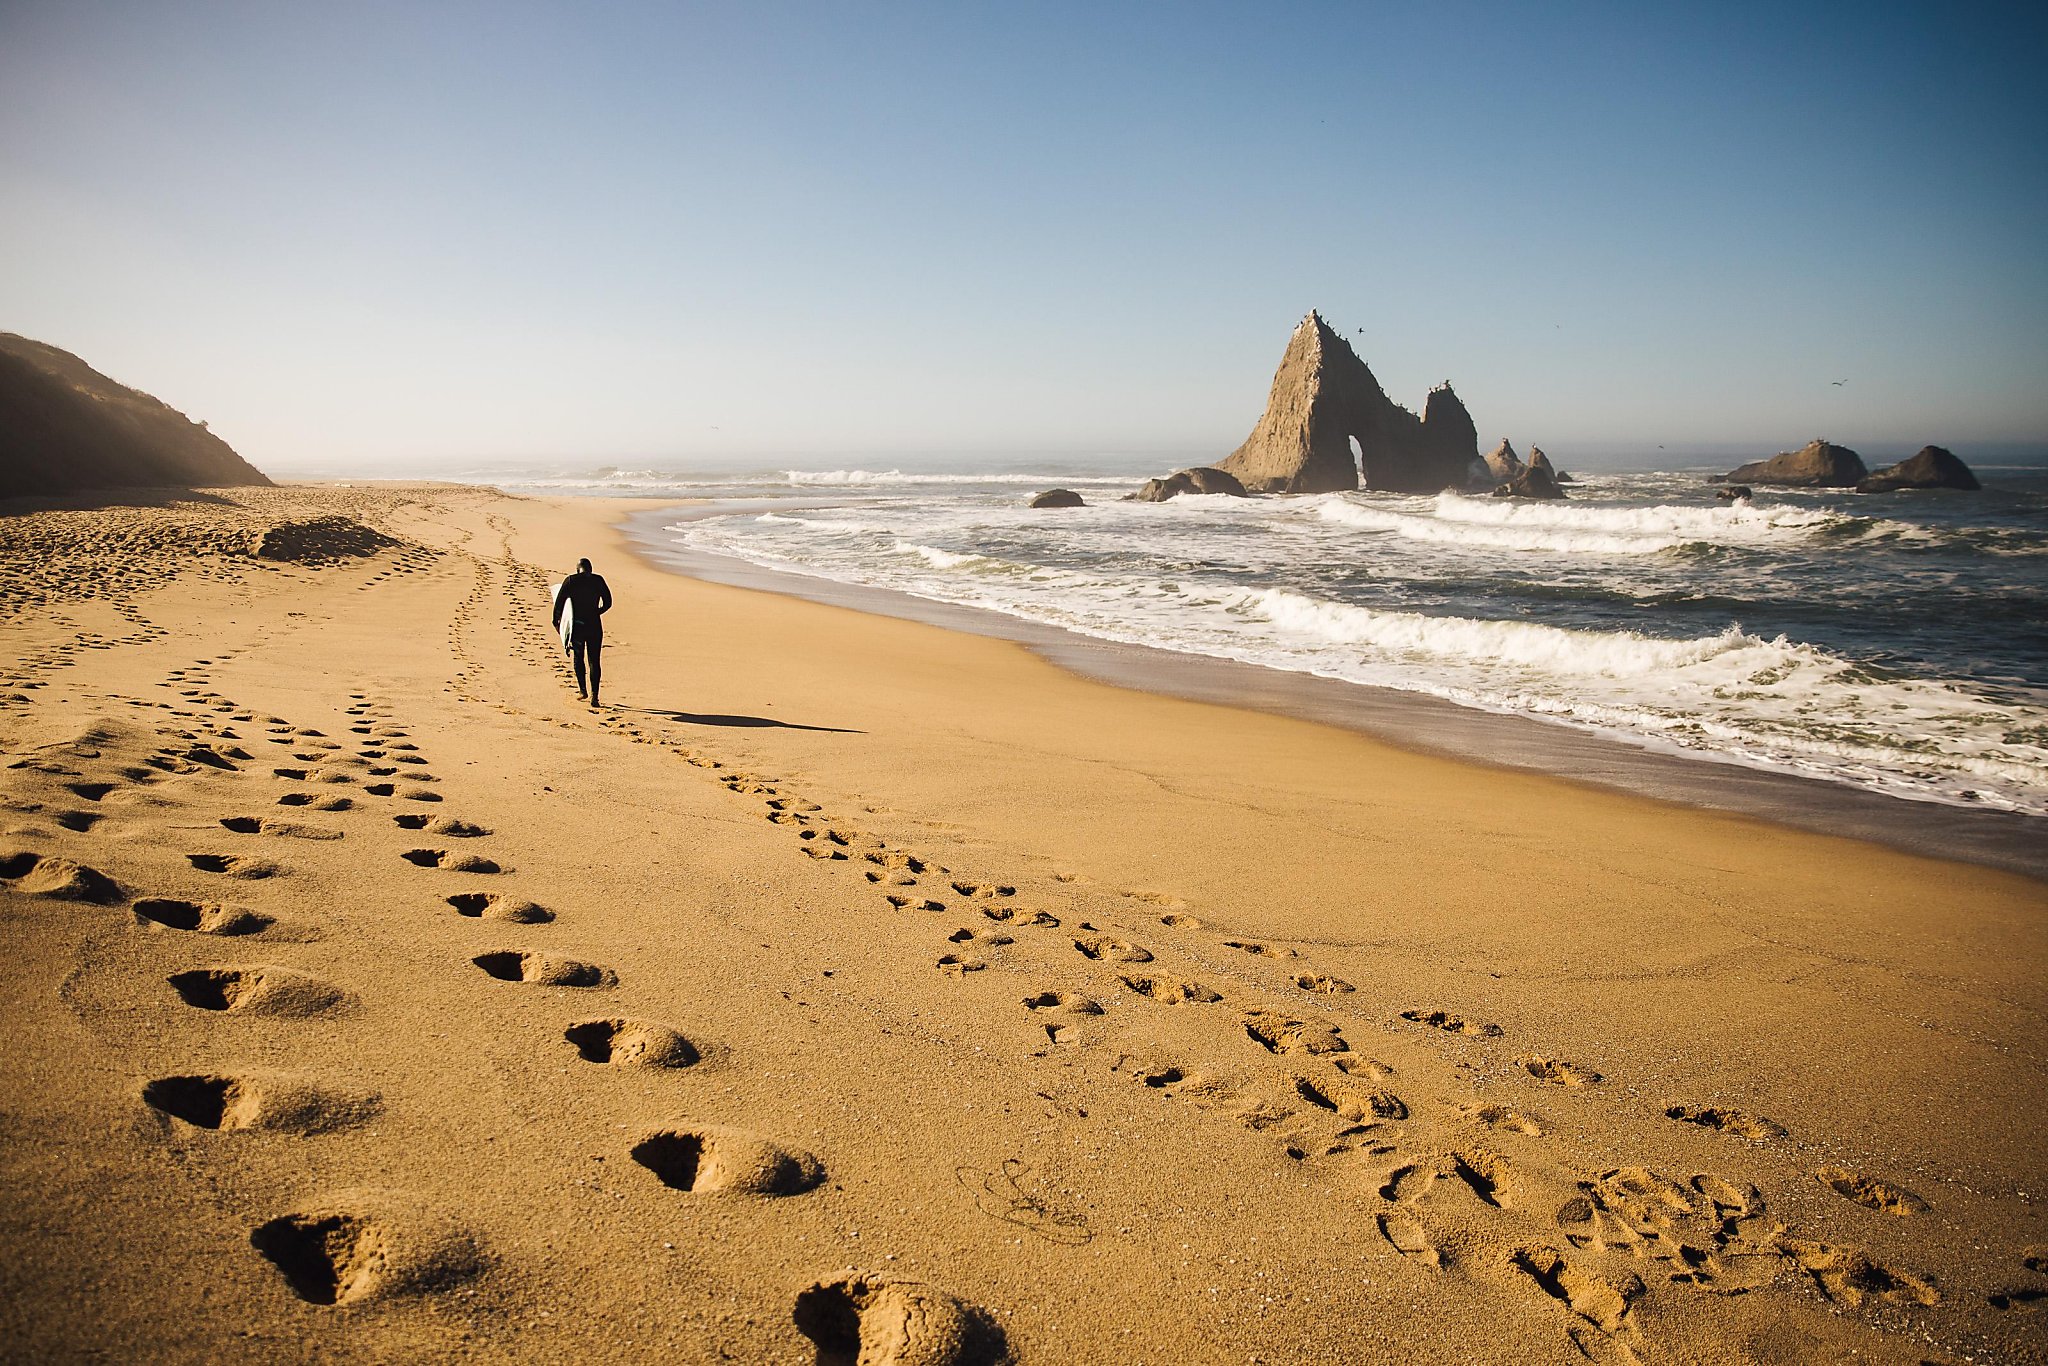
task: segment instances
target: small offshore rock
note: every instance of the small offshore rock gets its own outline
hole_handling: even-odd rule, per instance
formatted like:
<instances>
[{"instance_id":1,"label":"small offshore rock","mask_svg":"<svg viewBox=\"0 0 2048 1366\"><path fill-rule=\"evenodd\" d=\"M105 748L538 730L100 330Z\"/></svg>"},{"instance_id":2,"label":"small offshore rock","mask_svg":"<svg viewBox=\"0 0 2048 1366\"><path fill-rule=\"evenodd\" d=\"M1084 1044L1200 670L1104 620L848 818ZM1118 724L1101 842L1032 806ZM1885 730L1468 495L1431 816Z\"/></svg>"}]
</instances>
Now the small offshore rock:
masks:
<instances>
[{"instance_id":1,"label":"small offshore rock","mask_svg":"<svg viewBox=\"0 0 2048 1366\"><path fill-rule=\"evenodd\" d=\"M1961 490L1979 490L1981 485L1967 465L1946 448L1929 445L1910 458L1879 470L1857 483L1856 490L1865 493L1938 488Z\"/></svg>"},{"instance_id":2,"label":"small offshore rock","mask_svg":"<svg viewBox=\"0 0 2048 1366\"><path fill-rule=\"evenodd\" d=\"M1867 477L1868 471L1857 452L1823 440L1815 440L1793 452L1783 452L1769 459L1743 465L1714 481L1795 487L1854 487Z\"/></svg>"}]
</instances>

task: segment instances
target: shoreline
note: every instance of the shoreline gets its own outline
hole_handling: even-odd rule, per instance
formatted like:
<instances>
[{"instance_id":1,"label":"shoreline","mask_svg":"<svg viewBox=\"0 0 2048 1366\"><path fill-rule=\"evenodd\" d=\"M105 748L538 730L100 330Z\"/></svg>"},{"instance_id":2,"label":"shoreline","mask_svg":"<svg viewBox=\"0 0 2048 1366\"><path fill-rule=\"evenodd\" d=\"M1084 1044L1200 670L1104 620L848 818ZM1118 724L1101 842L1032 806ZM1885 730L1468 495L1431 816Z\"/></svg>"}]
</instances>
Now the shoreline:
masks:
<instances>
[{"instance_id":1,"label":"shoreline","mask_svg":"<svg viewBox=\"0 0 2048 1366\"><path fill-rule=\"evenodd\" d=\"M1742 816L1807 832L1859 840L1922 856L1968 863L2048 880L2048 820L2017 813L1973 809L1867 791L1848 784L1757 767L1715 756L1675 754L1536 718L1483 711L1429 696L1202 655L1102 639L986 609L939 601L893 590L773 570L741 559L692 550L677 544L666 526L724 513L703 502L668 502L628 512L617 524L622 543L650 565L685 576L1012 642L1071 674L1117 687L1339 727L1412 752L1495 769L1519 770L1702 811Z\"/></svg>"}]
</instances>

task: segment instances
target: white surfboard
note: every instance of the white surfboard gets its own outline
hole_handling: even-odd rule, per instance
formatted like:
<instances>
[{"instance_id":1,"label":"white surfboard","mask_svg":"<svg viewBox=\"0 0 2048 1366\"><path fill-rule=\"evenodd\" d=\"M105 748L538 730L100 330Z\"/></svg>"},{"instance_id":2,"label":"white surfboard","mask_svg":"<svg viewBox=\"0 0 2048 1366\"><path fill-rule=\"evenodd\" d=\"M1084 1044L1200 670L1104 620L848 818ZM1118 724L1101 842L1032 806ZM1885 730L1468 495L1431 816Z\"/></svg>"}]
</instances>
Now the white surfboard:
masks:
<instances>
[{"instance_id":1,"label":"white surfboard","mask_svg":"<svg viewBox=\"0 0 2048 1366\"><path fill-rule=\"evenodd\" d=\"M558 628L560 638L565 654L572 653L572 639L575 623L575 612L573 600L562 600ZM559 599L564 580L556 583L551 594L551 613L553 601Z\"/></svg>"}]
</instances>

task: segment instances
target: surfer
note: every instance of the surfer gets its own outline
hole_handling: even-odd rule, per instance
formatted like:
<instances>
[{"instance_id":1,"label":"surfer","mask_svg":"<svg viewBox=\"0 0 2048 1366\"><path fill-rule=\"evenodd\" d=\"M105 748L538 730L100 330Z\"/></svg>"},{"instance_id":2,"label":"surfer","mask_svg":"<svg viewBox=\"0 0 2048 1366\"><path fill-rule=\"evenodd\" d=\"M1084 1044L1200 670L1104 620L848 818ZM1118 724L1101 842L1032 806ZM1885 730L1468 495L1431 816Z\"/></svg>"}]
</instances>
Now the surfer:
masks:
<instances>
[{"instance_id":1,"label":"surfer","mask_svg":"<svg viewBox=\"0 0 2048 1366\"><path fill-rule=\"evenodd\" d=\"M611 605L612 600L606 580L592 572L591 561L585 558L578 560L577 572L562 581L555 592L552 616L553 623L563 636L565 646L572 658L579 697L587 697L592 709L599 705L603 635L601 616Z\"/></svg>"}]
</instances>

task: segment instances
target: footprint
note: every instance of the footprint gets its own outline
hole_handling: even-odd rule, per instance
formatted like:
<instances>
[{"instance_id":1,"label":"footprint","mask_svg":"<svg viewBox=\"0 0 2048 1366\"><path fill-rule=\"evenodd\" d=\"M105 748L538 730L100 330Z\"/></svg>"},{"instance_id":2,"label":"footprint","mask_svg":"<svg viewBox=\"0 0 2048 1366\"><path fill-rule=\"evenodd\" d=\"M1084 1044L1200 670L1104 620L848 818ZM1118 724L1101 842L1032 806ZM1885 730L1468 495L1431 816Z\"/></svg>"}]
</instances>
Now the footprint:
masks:
<instances>
[{"instance_id":1,"label":"footprint","mask_svg":"<svg viewBox=\"0 0 2048 1366\"><path fill-rule=\"evenodd\" d=\"M1347 994L1355 991L1354 985L1337 977L1316 973L1298 974L1295 979L1296 986L1301 990L1325 994Z\"/></svg>"},{"instance_id":2,"label":"footprint","mask_svg":"<svg viewBox=\"0 0 2048 1366\"><path fill-rule=\"evenodd\" d=\"M259 833L277 836L322 841L342 840L344 832L325 828L275 821L254 817L227 817L218 821L221 826L235 833L254 834Z\"/></svg>"},{"instance_id":3,"label":"footprint","mask_svg":"<svg viewBox=\"0 0 2048 1366\"><path fill-rule=\"evenodd\" d=\"M1500 1037L1504 1032L1499 1025L1491 1023L1471 1022L1441 1010L1425 1011L1410 1010L1401 1012L1402 1019L1421 1024L1447 1032L1468 1037Z\"/></svg>"},{"instance_id":4,"label":"footprint","mask_svg":"<svg viewBox=\"0 0 2048 1366\"><path fill-rule=\"evenodd\" d=\"M987 966L986 962L978 958L949 953L939 958L935 965L940 971L955 975L960 975L984 970Z\"/></svg>"},{"instance_id":5,"label":"footprint","mask_svg":"<svg viewBox=\"0 0 2048 1366\"><path fill-rule=\"evenodd\" d=\"M1668 1118L1731 1134L1741 1138L1759 1142L1786 1137L1788 1132L1784 1127L1771 1120L1733 1109L1700 1105L1679 1104L1668 1107L1665 1113Z\"/></svg>"},{"instance_id":6,"label":"footprint","mask_svg":"<svg viewBox=\"0 0 2048 1366\"><path fill-rule=\"evenodd\" d=\"M914 874L923 874L929 865L919 857L899 851L885 850L872 850L862 856L869 862L885 868L898 870Z\"/></svg>"},{"instance_id":7,"label":"footprint","mask_svg":"<svg viewBox=\"0 0 2048 1366\"><path fill-rule=\"evenodd\" d=\"M433 817L423 814L408 813L392 817L395 824L404 830L415 831L423 830L428 833L453 838L473 838L487 836L494 833L487 828L464 821L447 817Z\"/></svg>"},{"instance_id":8,"label":"footprint","mask_svg":"<svg viewBox=\"0 0 2048 1366\"><path fill-rule=\"evenodd\" d=\"M726 1193L784 1196L798 1194L815 1187L823 1178L822 1165L810 1154L784 1148L760 1136L736 1129L710 1127L661 1129L639 1140L630 1151L631 1158L672 1189L700 1193Z\"/></svg>"},{"instance_id":9,"label":"footprint","mask_svg":"<svg viewBox=\"0 0 2048 1366\"><path fill-rule=\"evenodd\" d=\"M1247 1035L1269 1051L1278 1054L1306 1054L1315 1055L1348 1051L1348 1046L1334 1026L1326 1022L1305 1021L1269 1011L1253 1011L1244 1020Z\"/></svg>"},{"instance_id":10,"label":"footprint","mask_svg":"<svg viewBox=\"0 0 2048 1366\"><path fill-rule=\"evenodd\" d=\"M240 1075L182 1075L157 1078L143 1085L141 1099L154 1110L197 1128L226 1131L256 1129L307 1135L334 1130L366 1120L379 1109L377 1097L347 1096L284 1073L255 1073Z\"/></svg>"},{"instance_id":11,"label":"footprint","mask_svg":"<svg viewBox=\"0 0 2048 1366\"><path fill-rule=\"evenodd\" d=\"M1142 963L1152 961L1153 956L1148 950L1111 936L1097 935L1073 940L1074 947L1085 956L1093 960L1119 962Z\"/></svg>"},{"instance_id":12,"label":"footprint","mask_svg":"<svg viewBox=\"0 0 2048 1366\"><path fill-rule=\"evenodd\" d=\"M336 1204L273 1219L251 1232L250 1244L277 1268L298 1298L317 1305L351 1304L451 1288L483 1272L487 1261L474 1238L453 1223L384 1192L363 1191L344 1194Z\"/></svg>"},{"instance_id":13,"label":"footprint","mask_svg":"<svg viewBox=\"0 0 2048 1366\"><path fill-rule=\"evenodd\" d=\"M1016 890L1013 886L962 881L955 880L950 883L954 891L963 896L986 899L1007 898L1015 895Z\"/></svg>"},{"instance_id":14,"label":"footprint","mask_svg":"<svg viewBox=\"0 0 2048 1366\"><path fill-rule=\"evenodd\" d=\"M1844 1197L1868 1208L1899 1216L1906 1216L1926 1212L1930 1207L1925 1200L1909 1190L1880 1180L1859 1176L1841 1167L1825 1166L1812 1173L1818 1180Z\"/></svg>"},{"instance_id":15,"label":"footprint","mask_svg":"<svg viewBox=\"0 0 2048 1366\"><path fill-rule=\"evenodd\" d=\"M97 870L60 856L39 856L31 851L0 855L0 879L18 893L53 899L103 904L120 900L122 894L113 880Z\"/></svg>"},{"instance_id":16,"label":"footprint","mask_svg":"<svg viewBox=\"0 0 2048 1366\"><path fill-rule=\"evenodd\" d=\"M1514 1189L1509 1164L1498 1155L1484 1150L1452 1153L1450 1174L1462 1181L1484 1203L1497 1208L1507 1208Z\"/></svg>"},{"instance_id":17,"label":"footprint","mask_svg":"<svg viewBox=\"0 0 2048 1366\"><path fill-rule=\"evenodd\" d=\"M1396 1071L1392 1066L1378 1060L1358 1055L1348 1055L1331 1059L1335 1066L1349 1076L1365 1078L1372 1081L1384 1081L1396 1075Z\"/></svg>"},{"instance_id":18,"label":"footprint","mask_svg":"<svg viewBox=\"0 0 2048 1366\"><path fill-rule=\"evenodd\" d=\"M1091 1015L1100 1015L1104 1013L1101 1005L1084 994L1070 991L1050 990L1023 999L1023 1004L1029 1010L1056 1010L1072 1014Z\"/></svg>"},{"instance_id":19,"label":"footprint","mask_svg":"<svg viewBox=\"0 0 2048 1366\"><path fill-rule=\"evenodd\" d=\"M477 874L496 874L506 871L493 860L473 855L451 853L445 850L431 849L413 849L400 856L417 866Z\"/></svg>"},{"instance_id":20,"label":"footprint","mask_svg":"<svg viewBox=\"0 0 2048 1366\"><path fill-rule=\"evenodd\" d=\"M942 912L946 909L943 903L925 898L890 894L886 898L890 905L898 909L902 909L933 912Z\"/></svg>"},{"instance_id":21,"label":"footprint","mask_svg":"<svg viewBox=\"0 0 2048 1366\"><path fill-rule=\"evenodd\" d=\"M1400 1166L1390 1171L1379 1187L1378 1193L1382 1199L1412 1205L1420 1201L1433 1187L1441 1174L1435 1164L1418 1163Z\"/></svg>"},{"instance_id":22,"label":"footprint","mask_svg":"<svg viewBox=\"0 0 2048 1366\"><path fill-rule=\"evenodd\" d=\"M1195 916L1181 913L1169 913L1159 917L1159 923L1170 928L1182 930L1197 930L1204 927L1205 922Z\"/></svg>"},{"instance_id":23,"label":"footprint","mask_svg":"<svg viewBox=\"0 0 2048 1366\"><path fill-rule=\"evenodd\" d=\"M1277 958L1290 958L1299 956L1295 950L1281 948L1261 942L1255 941L1225 940L1222 946L1257 956Z\"/></svg>"},{"instance_id":24,"label":"footprint","mask_svg":"<svg viewBox=\"0 0 2048 1366\"><path fill-rule=\"evenodd\" d=\"M553 912L531 902L494 893L463 893L450 896L445 901L460 914L472 918L483 918L529 924L547 923L555 918Z\"/></svg>"},{"instance_id":25,"label":"footprint","mask_svg":"<svg viewBox=\"0 0 2048 1366\"><path fill-rule=\"evenodd\" d=\"M272 965L208 967L175 974L166 980L186 1003L198 1009L287 1018L303 1018L336 1011L352 1000L346 990L326 980Z\"/></svg>"},{"instance_id":26,"label":"footprint","mask_svg":"<svg viewBox=\"0 0 2048 1366\"><path fill-rule=\"evenodd\" d=\"M1047 912L1040 910L1028 912L1006 907L984 907L981 913L989 919L1021 926L1055 928L1060 927L1061 921Z\"/></svg>"},{"instance_id":27,"label":"footprint","mask_svg":"<svg viewBox=\"0 0 2048 1366\"><path fill-rule=\"evenodd\" d=\"M295 792L281 795L276 802L278 806L303 807L324 812L336 812L354 809L355 803L351 798L337 795L320 796L316 794Z\"/></svg>"},{"instance_id":28,"label":"footprint","mask_svg":"<svg viewBox=\"0 0 2048 1366\"><path fill-rule=\"evenodd\" d=\"M1515 1062L1534 1078L1553 1084L1571 1088L1583 1087L1599 1083L1603 1078L1597 1071L1563 1060L1528 1054L1517 1058Z\"/></svg>"},{"instance_id":29,"label":"footprint","mask_svg":"<svg viewBox=\"0 0 2048 1366\"><path fill-rule=\"evenodd\" d=\"M1544 1131L1538 1122L1513 1110L1497 1105L1467 1106L1462 1112L1467 1118L1493 1129L1534 1137L1541 1136Z\"/></svg>"},{"instance_id":30,"label":"footprint","mask_svg":"<svg viewBox=\"0 0 2048 1366\"><path fill-rule=\"evenodd\" d=\"M614 985L617 977L610 970L576 960L536 952L501 950L477 955L471 961L491 977L503 981L576 988L594 988Z\"/></svg>"},{"instance_id":31,"label":"footprint","mask_svg":"<svg viewBox=\"0 0 2048 1366\"><path fill-rule=\"evenodd\" d=\"M658 1023L628 1019L612 1018L579 1023L565 1030L564 1037L586 1061L604 1065L664 1068L679 1068L693 1065L701 1058L698 1050L678 1031Z\"/></svg>"},{"instance_id":32,"label":"footprint","mask_svg":"<svg viewBox=\"0 0 2048 1366\"><path fill-rule=\"evenodd\" d=\"M1539 1246L1515 1249L1509 1256L1509 1265L1535 1283L1546 1295L1565 1304L1572 1312L1610 1334L1619 1333L1632 1301L1646 1289L1640 1279L1630 1274L1618 1286L1571 1264L1554 1248Z\"/></svg>"},{"instance_id":33,"label":"footprint","mask_svg":"<svg viewBox=\"0 0 2048 1366\"><path fill-rule=\"evenodd\" d=\"M1011 936L995 931L977 931L963 927L954 931L946 937L949 943L978 943L991 948L1012 945L1015 941Z\"/></svg>"},{"instance_id":34,"label":"footprint","mask_svg":"<svg viewBox=\"0 0 2048 1366\"><path fill-rule=\"evenodd\" d=\"M1005 1336L990 1316L941 1289L919 1282L854 1271L815 1283L798 1295L791 1315L798 1329L816 1345L819 1366L990 1366L1010 1359Z\"/></svg>"},{"instance_id":35,"label":"footprint","mask_svg":"<svg viewBox=\"0 0 2048 1366\"><path fill-rule=\"evenodd\" d=\"M1857 1308L1866 1298L1931 1307L1940 1302L1940 1293L1931 1282L1880 1263L1863 1250L1839 1247L1816 1241L1783 1238L1778 1246L1795 1265L1807 1273L1828 1298Z\"/></svg>"},{"instance_id":36,"label":"footprint","mask_svg":"<svg viewBox=\"0 0 2048 1366\"><path fill-rule=\"evenodd\" d=\"M269 917L247 910L210 903L204 904L165 898L145 898L134 902L131 909L138 921L178 930L226 936L237 936L259 933L273 923Z\"/></svg>"},{"instance_id":37,"label":"footprint","mask_svg":"<svg viewBox=\"0 0 2048 1366\"><path fill-rule=\"evenodd\" d=\"M1361 1087L1331 1080L1297 1077L1295 1081L1297 1091L1305 1101L1357 1123L1401 1120L1408 1117L1409 1111L1403 1102L1389 1091Z\"/></svg>"},{"instance_id":38,"label":"footprint","mask_svg":"<svg viewBox=\"0 0 2048 1366\"><path fill-rule=\"evenodd\" d=\"M279 875L284 871L279 865L264 860L235 855L205 854L186 854L186 859L191 866L201 871L252 880L265 879Z\"/></svg>"},{"instance_id":39,"label":"footprint","mask_svg":"<svg viewBox=\"0 0 2048 1366\"><path fill-rule=\"evenodd\" d=\"M1218 993L1200 984L1164 977L1125 975L1120 980L1131 990L1149 999L1165 1004L1202 1003L1215 1003L1222 999Z\"/></svg>"},{"instance_id":40,"label":"footprint","mask_svg":"<svg viewBox=\"0 0 2048 1366\"><path fill-rule=\"evenodd\" d=\"M1432 1268L1442 1268L1443 1258L1419 1218L1407 1210L1394 1210L1379 1215L1377 1221L1380 1234L1402 1256L1415 1259Z\"/></svg>"}]
</instances>

